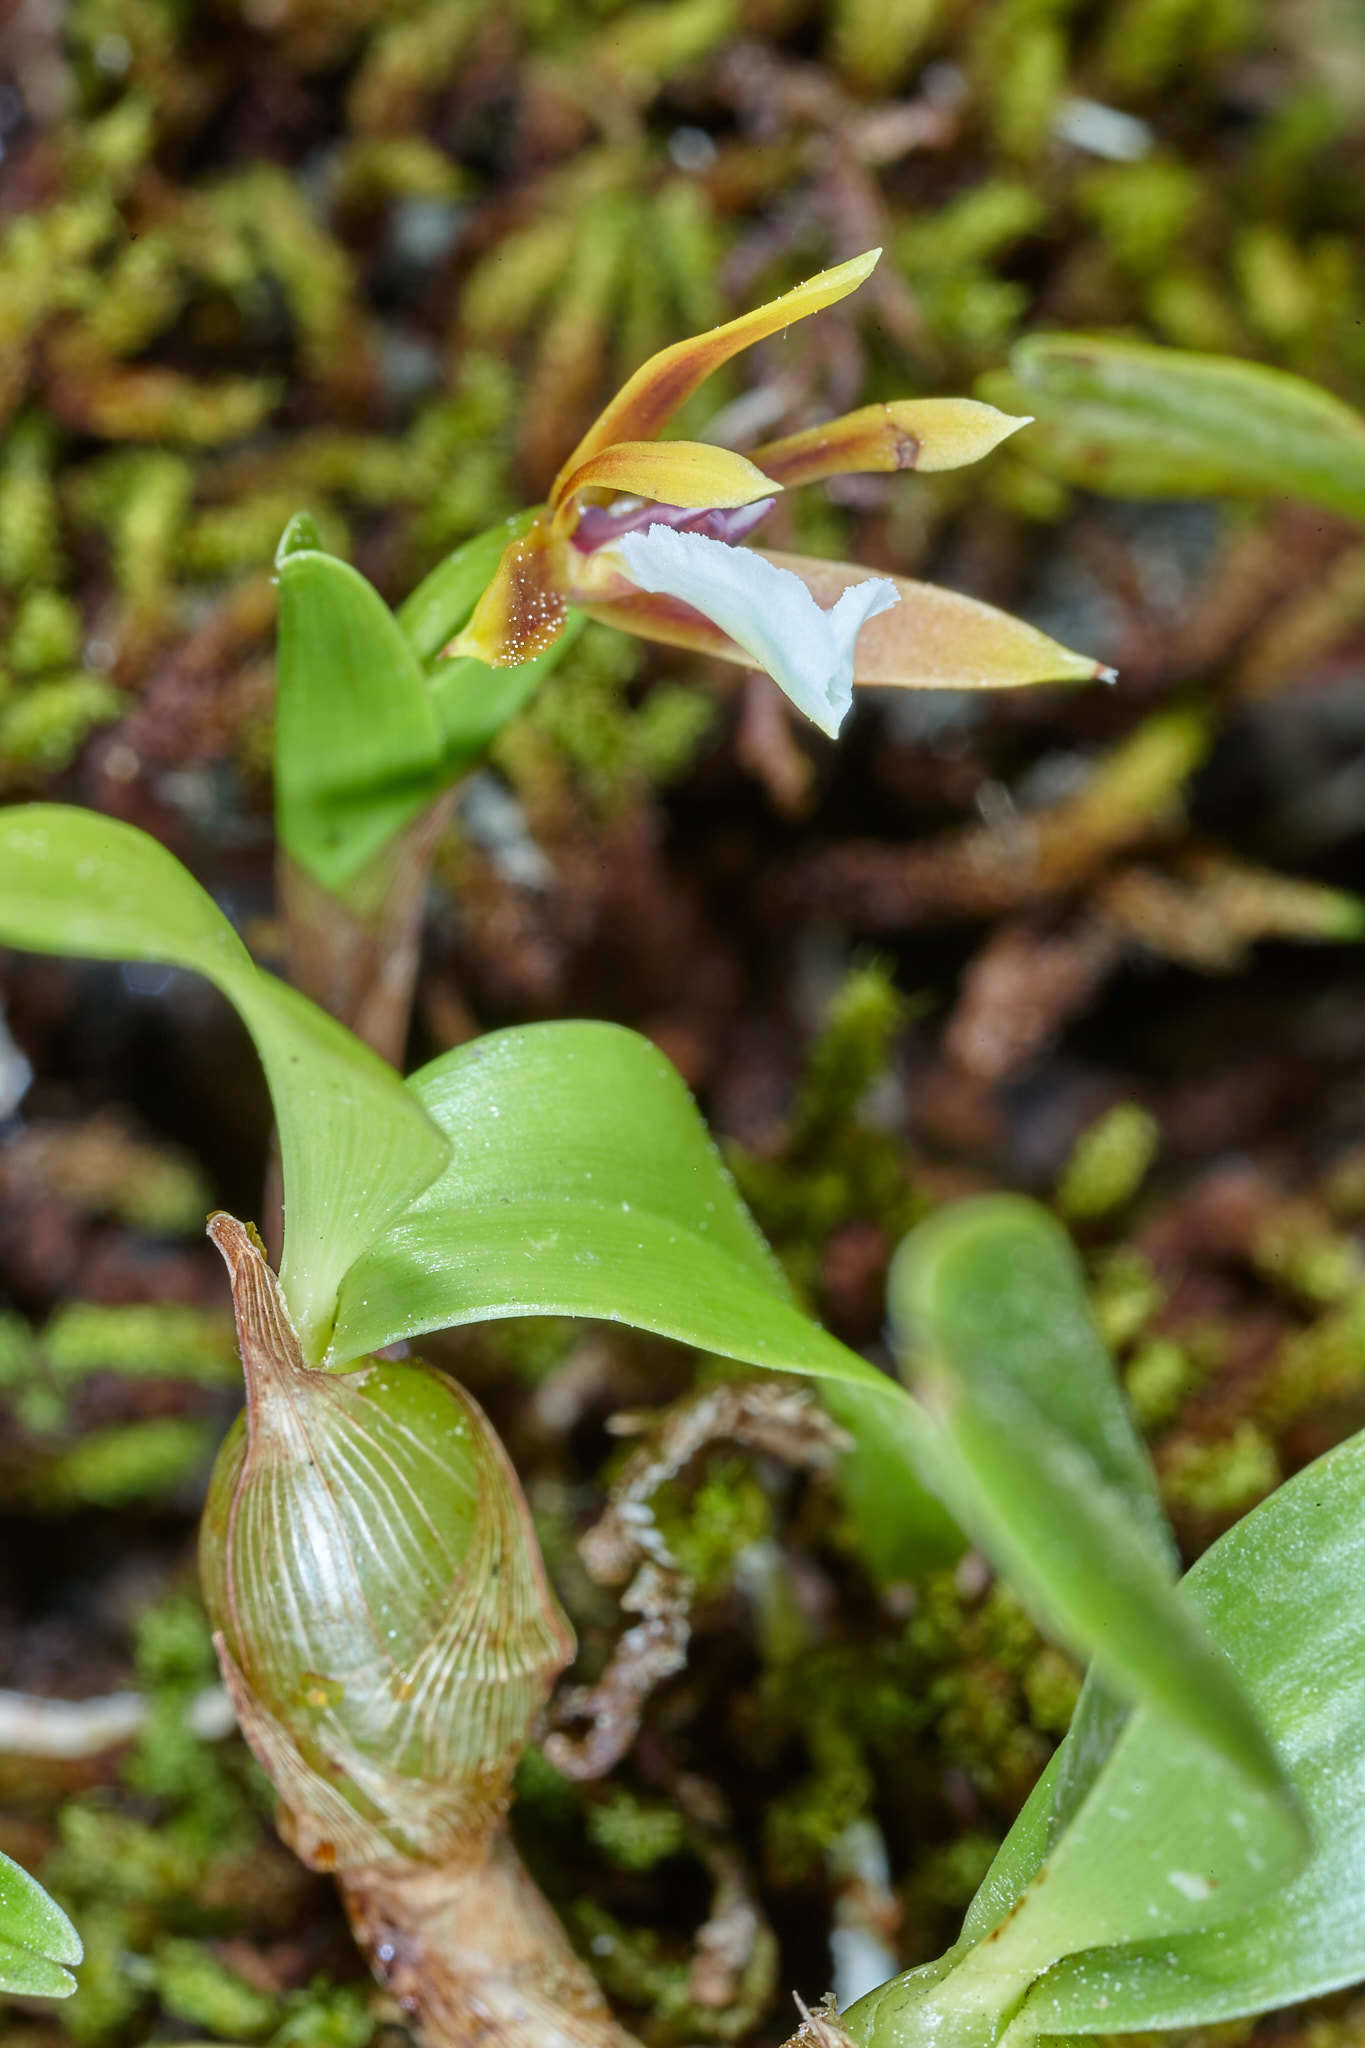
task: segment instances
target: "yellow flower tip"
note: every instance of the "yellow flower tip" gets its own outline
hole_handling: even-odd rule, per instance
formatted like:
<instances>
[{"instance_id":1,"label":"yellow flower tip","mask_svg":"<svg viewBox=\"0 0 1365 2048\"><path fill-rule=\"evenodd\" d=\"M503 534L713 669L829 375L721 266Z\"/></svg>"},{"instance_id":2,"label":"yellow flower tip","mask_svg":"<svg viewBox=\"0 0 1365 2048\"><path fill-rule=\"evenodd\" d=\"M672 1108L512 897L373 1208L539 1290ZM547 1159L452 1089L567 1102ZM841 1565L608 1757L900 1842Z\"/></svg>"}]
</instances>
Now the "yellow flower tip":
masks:
<instances>
[{"instance_id":1,"label":"yellow flower tip","mask_svg":"<svg viewBox=\"0 0 1365 2048\"><path fill-rule=\"evenodd\" d=\"M550 502L557 507L567 494L571 478L580 467L614 445L653 439L672 415L709 376L743 350L851 294L870 276L882 253L878 247L808 279L772 301L704 333L667 346L640 366L598 417L555 480Z\"/></svg>"},{"instance_id":2,"label":"yellow flower tip","mask_svg":"<svg viewBox=\"0 0 1365 2048\"><path fill-rule=\"evenodd\" d=\"M967 465L982 459L1032 420L1027 417L1010 415L980 400L948 398L904 402L892 408L917 428L923 440L917 468L927 471L944 470Z\"/></svg>"},{"instance_id":3,"label":"yellow flower tip","mask_svg":"<svg viewBox=\"0 0 1365 2048\"><path fill-rule=\"evenodd\" d=\"M586 489L605 489L683 509L735 508L769 497L783 487L743 455L710 444L682 441L615 443L589 459L564 480L554 499L553 531L562 536L572 525L577 513L575 499Z\"/></svg>"},{"instance_id":4,"label":"yellow flower tip","mask_svg":"<svg viewBox=\"0 0 1365 2048\"><path fill-rule=\"evenodd\" d=\"M1027 421L973 399L931 398L875 403L753 450L752 461L789 488L838 474L950 469L980 460Z\"/></svg>"}]
</instances>

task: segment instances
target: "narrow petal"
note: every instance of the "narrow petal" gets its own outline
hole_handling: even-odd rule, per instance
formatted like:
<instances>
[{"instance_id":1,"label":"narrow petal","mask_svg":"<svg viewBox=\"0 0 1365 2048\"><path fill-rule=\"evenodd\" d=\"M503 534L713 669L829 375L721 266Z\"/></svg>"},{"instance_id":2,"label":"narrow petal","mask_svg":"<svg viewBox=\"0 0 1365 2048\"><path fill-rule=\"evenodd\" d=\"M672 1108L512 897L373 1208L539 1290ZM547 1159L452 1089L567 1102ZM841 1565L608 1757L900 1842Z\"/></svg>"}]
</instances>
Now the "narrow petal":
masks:
<instances>
[{"instance_id":1,"label":"narrow petal","mask_svg":"<svg viewBox=\"0 0 1365 2048\"><path fill-rule=\"evenodd\" d=\"M1061 646L1039 630L987 604L938 587L896 577L887 579L901 600L895 610L869 624L858 641L854 682L915 688L999 688L1059 681L1113 680L1115 673L1088 657ZM870 572L860 566L763 551L766 560L798 577L819 605L833 605L844 591L861 585Z\"/></svg>"},{"instance_id":2,"label":"narrow petal","mask_svg":"<svg viewBox=\"0 0 1365 2048\"><path fill-rule=\"evenodd\" d=\"M617 442L580 465L564 486L554 522L559 531L574 520L576 494L590 488L602 488L647 498L668 506L691 509L739 507L773 495L776 485L745 456L711 444L670 440Z\"/></svg>"},{"instance_id":3,"label":"narrow petal","mask_svg":"<svg viewBox=\"0 0 1365 2048\"><path fill-rule=\"evenodd\" d=\"M471 656L493 667L517 666L542 652L554 642L566 621L567 607L556 572L556 550L547 521L542 517L506 548L466 627L441 651L444 656Z\"/></svg>"},{"instance_id":4,"label":"narrow petal","mask_svg":"<svg viewBox=\"0 0 1365 2048\"><path fill-rule=\"evenodd\" d=\"M932 398L873 404L756 449L750 459L775 480L790 488L836 474L914 469L931 472L963 466L981 459L1029 420L1007 414L990 405L970 399Z\"/></svg>"},{"instance_id":5,"label":"narrow petal","mask_svg":"<svg viewBox=\"0 0 1365 2048\"><path fill-rule=\"evenodd\" d=\"M830 610L822 609L797 575L754 552L656 524L646 533L625 534L613 550L638 588L679 600L712 621L757 666L766 670L797 705L824 732L834 738L851 703L855 643L865 621L899 602L895 587L884 579L868 578L844 588Z\"/></svg>"},{"instance_id":6,"label":"narrow petal","mask_svg":"<svg viewBox=\"0 0 1365 2048\"><path fill-rule=\"evenodd\" d=\"M700 384L733 356L771 334L840 300L862 284L875 266L881 251L873 250L815 276L765 306L656 353L637 369L583 438L555 482L550 503L557 508L575 472L591 458L616 442L652 439Z\"/></svg>"}]
</instances>

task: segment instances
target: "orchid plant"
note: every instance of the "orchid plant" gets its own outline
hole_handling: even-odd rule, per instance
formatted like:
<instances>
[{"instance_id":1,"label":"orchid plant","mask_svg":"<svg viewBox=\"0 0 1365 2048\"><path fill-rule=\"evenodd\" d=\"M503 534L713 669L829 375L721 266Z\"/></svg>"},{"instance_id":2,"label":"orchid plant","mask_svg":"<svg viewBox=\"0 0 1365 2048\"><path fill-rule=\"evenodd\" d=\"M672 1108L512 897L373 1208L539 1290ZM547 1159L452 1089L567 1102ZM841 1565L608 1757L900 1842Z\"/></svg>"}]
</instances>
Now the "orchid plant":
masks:
<instances>
[{"instance_id":1,"label":"orchid plant","mask_svg":"<svg viewBox=\"0 0 1365 2048\"><path fill-rule=\"evenodd\" d=\"M306 1862L337 1872L356 1933L430 2048L455 2048L474 2028L504 2048L631 2048L515 1857L505 1821L512 1769L572 1641L544 1575L511 1467L470 1397L392 1347L449 1325L518 1314L593 1315L823 1383L871 1465L878 1515L936 1535L955 1525L982 1548L1042 1625L1092 1667L1072 1730L997 1857L949 1954L803 2026L805 2048L1021 2048L1035 2037L1205 2024L1335 1988L1365 1976L1365 1923L1357 1880L1364 1848L1365 1434L1312 1465L1217 1544L1181 1585L1153 1474L1092 1317L1077 1255L1048 1213L1009 1195L949 1205L912 1234L897 1256L889 1287L903 1380L882 1374L804 1316L746 1212L681 1081L653 1045L612 1025L563 1022L497 1032L443 1055L405 1082L341 1026L255 965L219 909L165 850L130 825L41 804L0 812L0 940L37 950L169 962L207 976L235 1005L256 1042L273 1093L283 1160L287 1240L277 1278L251 1229L220 1215L209 1226L231 1274L249 1405L221 1452L206 1511L201 1563L220 1659L245 1734L281 1793L280 1827Z\"/></svg>"},{"instance_id":2,"label":"orchid plant","mask_svg":"<svg viewBox=\"0 0 1365 2048\"><path fill-rule=\"evenodd\" d=\"M465 544L434 570L394 614L356 570L324 551L306 513L291 520L277 552L280 616L275 760L281 891L293 980L390 1059L402 1057L424 882L454 789L568 651L583 618L765 671L820 730L833 737L848 713L854 684L979 689L1090 679L1110 673L1021 621L959 593L841 563L764 552L745 544L783 491L843 473L951 469L980 459L1027 422L974 399L926 398L871 405L742 454L705 443L657 438L673 413L721 364L855 291L877 263L875 250L816 276L763 307L651 356L604 409L556 479L547 502Z\"/></svg>"}]
</instances>

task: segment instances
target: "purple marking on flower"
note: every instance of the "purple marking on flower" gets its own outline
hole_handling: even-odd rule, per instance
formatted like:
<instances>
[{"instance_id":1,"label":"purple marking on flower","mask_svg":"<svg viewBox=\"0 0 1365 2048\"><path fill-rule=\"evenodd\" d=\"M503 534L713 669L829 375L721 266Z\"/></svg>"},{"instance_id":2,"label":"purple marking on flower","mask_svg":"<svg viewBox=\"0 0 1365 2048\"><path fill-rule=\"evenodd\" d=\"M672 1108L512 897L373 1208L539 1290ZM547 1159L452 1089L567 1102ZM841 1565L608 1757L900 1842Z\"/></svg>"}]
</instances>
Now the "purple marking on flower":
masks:
<instances>
[{"instance_id":1,"label":"purple marking on flower","mask_svg":"<svg viewBox=\"0 0 1365 2048\"><path fill-rule=\"evenodd\" d=\"M584 506L572 535L573 544L585 555L620 539L624 534L660 525L682 532L696 533L729 545L745 541L777 503L774 496L735 508L696 508L672 507L649 501L623 500L620 507Z\"/></svg>"}]
</instances>

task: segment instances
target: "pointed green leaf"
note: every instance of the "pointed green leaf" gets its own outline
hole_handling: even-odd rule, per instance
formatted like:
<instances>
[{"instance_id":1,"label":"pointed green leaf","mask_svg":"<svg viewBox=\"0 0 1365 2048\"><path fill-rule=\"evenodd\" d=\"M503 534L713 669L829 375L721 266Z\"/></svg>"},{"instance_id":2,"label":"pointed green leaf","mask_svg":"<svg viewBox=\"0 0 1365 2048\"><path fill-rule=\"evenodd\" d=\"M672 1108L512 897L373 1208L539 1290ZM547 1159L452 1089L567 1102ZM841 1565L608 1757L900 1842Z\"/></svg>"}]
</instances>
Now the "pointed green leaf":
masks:
<instances>
[{"instance_id":1,"label":"pointed green leaf","mask_svg":"<svg viewBox=\"0 0 1365 2048\"><path fill-rule=\"evenodd\" d=\"M779 1269L739 1198L687 1090L662 1053L638 1035L605 1023L556 1023L499 1031L443 1056L411 1079L409 1087L454 1144L448 1170L360 1258L343 1285L329 1361L338 1364L397 1339L471 1321L526 1314L579 1315L626 1323L743 1361L838 1383L839 1418L894 1443L876 1498L877 1513L895 1516L908 1549L920 1539L940 1553L956 1539L941 1509L921 1491L913 1472L920 1441L913 1405L898 1386L821 1330L794 1306Z\"/></svg>"},{"instance_id":2,"label":"pointed green leaf","mask_svg":"<svg viewBox=\"0 0 1365 2048\"><path fill-rule=\"evenodd\" d=\"M351 566L317 548L311 522L301 514L287 529L276 554L280 601L275 749L277 816L280 839L291 855L326 887L337 892L431 801L443 783L441 730L417 653L380 596Z\"/></svg>"},{"instance_id":3,"label":"pointed green leaf","mask_svg":"<svg viewBox=\"0 0 1365 2048\"><path fill-rule=\"evenodd\" d=\"M59 805L27 805L0 811L0 941L17 947L96 958L161 961L204 974L241 1014L265 1067L280 1133L286 1214L282 1283L306 1351L314 1357L325 1343L340 1278L367 1244L441 1169L449 1147L393 1072L338 1024L284 984L258 969L226 919L185 869L148 834L102 815Z\"/></svg>"},{"instance_id":4,"label":"pointed green leaf","mask_svg":"<svg viewBox=\"0 0 1365 2048\"><path fill-rule=\"evenodd\" d=\"M501 1030L453 1050L412 1076L407 1086L453 1144L448 1168L360 1258L343 1287L329 1361L339 1363L402 1337L474 1320L534 1313L581 1315L625 1321L760 1364L867 1382L887 1404L904 1405L902 1391L795 1310L775 1261L748 1215L685 1088L664 1055L637 1034L601 1023L560 1023Z\"/></svg>"},{"instance_id":5,"label":"pointed green leaf","mask_svg":"<svg viewBox=\"0 0 1365 2048\"><path fill-rule=\"evenodd\" d=\"M936 1423L934 1450L950 1504L1040 1620L1095 1666L1099 1678L1124 1700L1149 1703L1159 1716L1260 1791L1272 1806L1284 1803L1280 1767L1238 1683L1173 1583L1174 1557L1141 1445L1117 1398L1111 1367L1093 1327L1079 1264L1067 1238L1047 1212L1018 1197L991 1197L947 1207L909 1236L894 1261L888 1289L902 1356Z\"/></svg>"},{"instance_id":6,"label":"pointed green leaf","mask_svg":"<svg viewBox=\"0 0 1365 2048\"><path fill-rule=\"evenodd\" d=\"M82 1962L83 1944L68 1916L21 1866L0 1852L0 1994L54 1997L68 1996L77 1986L67 1967Z\"/></svg>"},{"instance_id":7,"label":"pointed green leaf","mask_svg":"<svg viewBox=\"0 0 1365 2048\"><path fill-rule=\"evenodd\" d=\"M1304 379L1259 364L1094 335L1042 334L1027 337L1013 348L1009 370L982 378L979 392L993 403L1033 413L1036 424L1018 445L1026 455L1078 485L1123 497L1239 496L1292 497L1365 521L1365 419L1335 396Z\"/></svg>"},{"instance_id":8,"label":"pointed green leaf","mask_svg":"<svg viewBox=\"0 0 1365 2048\"><path fill-rule=\"evenodd\" d=\"M1363 1433L1319 1459L1250 1513L1200 1559L1183 1583L1280 1748L1312 1833L1312 1854L1293 1880L1265 1892L1238 1916L1202 1932L1070 1957L1049 1972L1030 1995L1017 2022L1019 2034L1092 2033L1198 2026L1320 1995L1365 1977L1365 1683L1365 1438ZM1217 1848L1225 1825L1221 1785L1184 1774L1168 1794L1162 1733L1150 1716L1138 1717L1095 1789L1095 1802L1121 1807L1137 1797L1132 1833L1147 1832L1146 1801L1159 1786L1161 1814L1170 1817L1182 1794L1188 1800L1181 1860L1202 1871L1205 1842ZM1123 1884L1128 1849L1121 1848L1104 1881Z\"/></svg>"}]
</instances>

